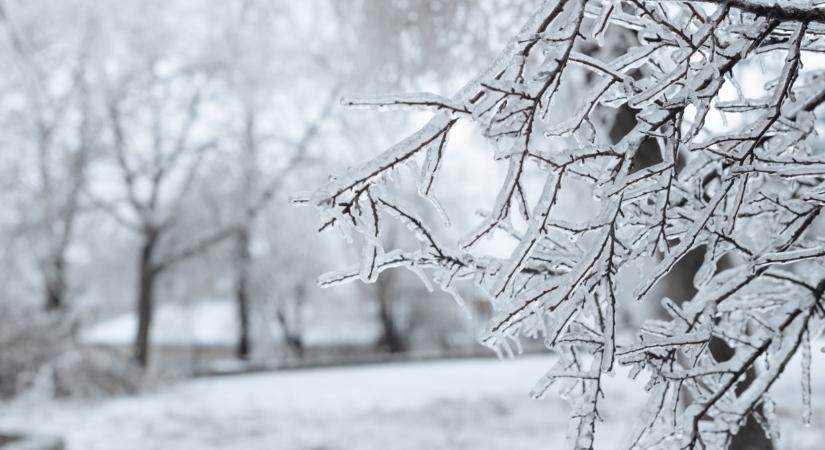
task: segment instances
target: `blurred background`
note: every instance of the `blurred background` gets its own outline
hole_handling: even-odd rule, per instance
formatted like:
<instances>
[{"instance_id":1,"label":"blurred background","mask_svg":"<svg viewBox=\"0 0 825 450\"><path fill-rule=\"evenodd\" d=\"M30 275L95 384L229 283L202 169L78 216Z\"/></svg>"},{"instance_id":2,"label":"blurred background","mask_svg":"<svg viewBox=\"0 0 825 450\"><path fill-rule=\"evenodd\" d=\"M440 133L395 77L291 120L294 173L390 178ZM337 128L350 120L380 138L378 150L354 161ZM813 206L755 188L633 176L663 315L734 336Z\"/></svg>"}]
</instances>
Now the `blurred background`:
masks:
<instances>
[{"instance_id":1,"label":"blurred background","mask_svg":"<svg viewBox=\"0 0 825 450\"><path fill-rule=\"evenodd\" d=\"M189 376L232 366L251 368L351 362L389 354L442 354L473 351L473 326L441 296L427 294L415 275L393 271L374 286L351 285L321 291L314 283L319 275L357 262L358 256L339 236L316 233L320 224L313 210L294 208L287 201L294 192L318 188L333 174L376 154L425 119L425 115L346 110L338 102L343 94L427 89L448 93L485 63L508 36L529 1L281 1L265 0L197 1L33 1L5 0L0 5L3 72L0 90L2 200L0 293L3 311L3 348L21 354L18 367L3 363L3 369L19 376L2 378L0 392L10 395L26 388L44 363L59 370L62 355L94 359L98 349L156 375ZM452 203L477 194L478 188L449 190Z\"/></svg>"},{"instance_id":2,"label":"blurred background","mask_svg":"<svg viewBox=\"0 0 825 450\"><path fill-rule=\"evenodd\" d=\"M122 398L143 398L196 377L289 369L491 355L474 342L486 311L479 301L474 319L466 317L447 294L429 293L413 273L389 270L375 285L352 284L323 290L315 286L318 275L352 265L360 255L338 235L316 233L320 225L315 210L290 206L290 195L322 186L329 176L376 154L427 119L426 114L346 110L338 101L345 94L428 90L449 94L480 68L510 37L534 2L507 0L225 0L3 0L0 4L0 147L0 246L0 436L0 447L14 443L15 436L43 433L68 440L69 448L170 448L208 448L209 443L170 445L168 440L145 435L131 443L113 444L109 425L99 425L96 436L76 437L83 430L88 433L97 407ZM470 184L445 191L444 202L457 207L484 190ZM463 133L477 152L487 145L470 131ZM303 448L303 444L263 442L266 448ZM457 162L451 169L459 175L467 169ZM474 220L472 208L457 222ZM175 422L156 414L158 423Z\"/></svg>"},{"instance_id":3,"label":"blurred background","mask_svg":"<svg viewBox=\"0 0 825 450\"><path fill-rule=\"evenodd\" d=\"M388 270L373 285L351 284L320 290L315 281L322 273L347 267L359 260L356 249L335 233L320 233L315 210L290 206L290 195L320 187L329 177L378 153L427 120L428 114L350 110L339 106L343 94L426 91L448 95L479 70L513 36L538 0L0 0L0 279L0 449L38 438L42 449L181 449L528 448L562 440L567 419L561 401L542 404L526 401L530 387L552 363L539 354L502 365L474 340L490 311L469 289L470 318L445 293L429 293L413 272ZM475 206L492 198L502 168L493 164L489 147L469 125L454 132L455 157L444 167L445 177L463 181L437 188L457 231L476 223ZM385 236L403 247L402 234L387 230Z\"/></svg>"}]
</instances>

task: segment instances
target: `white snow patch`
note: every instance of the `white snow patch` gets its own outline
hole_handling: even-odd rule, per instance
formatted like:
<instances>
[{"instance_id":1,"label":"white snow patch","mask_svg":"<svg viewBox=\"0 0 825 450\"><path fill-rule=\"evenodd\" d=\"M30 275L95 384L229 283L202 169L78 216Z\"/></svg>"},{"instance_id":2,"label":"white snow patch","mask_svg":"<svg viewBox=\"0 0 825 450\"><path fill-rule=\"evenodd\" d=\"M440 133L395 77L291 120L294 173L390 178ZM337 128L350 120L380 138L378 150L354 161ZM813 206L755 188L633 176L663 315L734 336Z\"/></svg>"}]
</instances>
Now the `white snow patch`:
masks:
<instances>
[{"instance_id":1,"label":"white snow patch","mask_svg":"<svg viewBox=\"0 0 825 450\"><path fill-rule=\"evenodd\" d=\"M511 361L484 359L301 370L190 380L146 395L94 402L18 402L0 406L0 429L26 428L66 436L69 450L237 449L258 450L370 450L391 448L395 450L441 449L494 450L538 448L565 449L564 439L568 422L566 404L552 396L543 402L528 399L529 388L554 364L553 356L524 356ZM801 426L799 366L795 361L773 389L783 433L780 449L809 450L820 449L821 431L825 425L825 386L814 383L814 426ZM602 449L618 449L626 432L632 428L645 399L639 383L627 380L627 371L620 367L614 377L605 379L606 399L600 408L606 422L598 425L596 447ZM820 353L813 354L814 373L823 373L825 357Z\"/></svg>"}]
</instances>

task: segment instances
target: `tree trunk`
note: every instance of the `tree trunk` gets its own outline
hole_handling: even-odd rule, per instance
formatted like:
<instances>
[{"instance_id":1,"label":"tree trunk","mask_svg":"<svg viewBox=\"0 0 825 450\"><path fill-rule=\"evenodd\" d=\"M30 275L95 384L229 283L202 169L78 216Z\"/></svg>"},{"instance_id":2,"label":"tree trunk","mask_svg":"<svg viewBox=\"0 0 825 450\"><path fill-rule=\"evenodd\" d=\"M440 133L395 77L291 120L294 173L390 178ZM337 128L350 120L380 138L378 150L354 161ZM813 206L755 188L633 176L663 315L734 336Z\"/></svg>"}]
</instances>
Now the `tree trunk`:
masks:
<instances>
[{"instance_id":1,"label":"tree trunk","mask_svg":"<svg viewBox=\"0 0 825 450\"><path fill-rule=\"evenodd\" d=\"M45 285L45 311L58 311L63 310L65 306L66 288L65 261L61 254L50 261L44 271Z\"/></svg>"},{"instance_id":2,"label":"tree trunk","mask_svg":"<svg viewBox=\"0 0 825 450\"><path fill-rule=\"evenodd\" d=\"M67 252L71 242L76 221L80 210L79 203L82 190L86 183L86 171L88 163L90 140L88 95L85 84L81 82L79 92L81 104L81 122L78 132L78 138L79 144L75 154L70 162L71 185L65 202L56 212L52 210L51 188L46 182L48 175L48 168L43 166L44 176L44 204L47 209L45 224L49 241L55 243L44 269L45 299L45 309L49 311L62 310L66 308L68 293L68 269ZM44 149L40 152L45 155L45 147L49 145L49 141L43 137L40 144ZM54 222L63 221L59 226Z\"/></svg>"},{"instance_id":3,"label":"tree trunk","mask_svg":"<svg viewBox=\"0 0 825 450\"><path fill-rule=\"evenodd\" d=\"M288 334L286 337L286 341L288 349L295 357L299 361L303 360L305 352L304 347L303 341L300 335L294 334Z\"/></svg>"},{"instance_id":4,"label":"tree trunk","mask_svg":"<svg viewBox=\"0 0 825 450\"><path fill-rule=\"evenodd\" d=\"M236 350L237 357L241 359L248 359L251 350L249 316L250 291L249 287L252 262L250 247L251 236L256 213L252 200L256 195L258 163L257 132L257 120L254 108L247 104L244 109L243 157L242 161L243 177L241 197L245 203L243 212L244 216L244 222L237 235L236 272L235 294L237 307L238 321L238 340Z\"/></svg>"},{"instance_id":5,"label":"tree trunk","mask_svg":"<svg viewBox=\"0 0 825 450\"><path fill-rule=\"evenodd\" d=\"M238 232L236 262L237 267L235 291L238 319L238 340L236 350L236 356L241 359L248 359L250 351L249 308L249 275L251 264L251 256L249 247L250 235L250 231L247 224Z\"/></svg>"},{"instance_id":6,"label":"tree trunk","mask_svg":"<svg viewBox=\"0 0 825 450\"><path fill-rule=\"evenodd\" d=\"M288 305L284 303L280 303L277 307L276 312L276 317L281 327L285 343L289 354L293 356L299 361L303 360L305 353L305 347L303 339L303 331L302 310L306 297L305 287L301 284L295 285L294 296L291 311L287 311Z\"/></svg>"},{"instance_id":7,"label":"tree trunk","mask_svg":"<svg viewBox=\"0 0 825 450\"><path fill-rule=\"evenodd\" d=\"M382 329L382 335L377 344L391 353L401 353L409 350L409 340L400 329L393 310L393 294L392 290L393 278L391 271L386 271L375 281L375 294L379 309L378 314Z\"/></svg>"},{"instance_id":8,"label":"tree trunk","mask_svg":"<svg viewBox=\"0 0 825 450\"><path fill-rule=\"evenodd\" d=\"M56 242L52 249L43 269L45 297L45 310L50 311L63 310L66 306L68 294L68 271L67 253L70 242L75 221L78 212L77 199L79 194L81 181L78 181L72 190L62 218L62 223L59 235L48 238Z\"/></svg>"},{"instance_id":9,"label":"tree trunk","mask_svg":"<svg viewBox=\"0 0 825 450\"><path fill-rule=\"evenodd\" d=\"M138 323L133 355L135 362L142 368L146 368L149 360L149 349L151 324L153 316L154 296L155 283L158 275L157 269L154 265L153 259L158 237L157 230L150 229L144 235L144 243L142 247L139 264L137 302Z\"/></svg>"}]
</instances>

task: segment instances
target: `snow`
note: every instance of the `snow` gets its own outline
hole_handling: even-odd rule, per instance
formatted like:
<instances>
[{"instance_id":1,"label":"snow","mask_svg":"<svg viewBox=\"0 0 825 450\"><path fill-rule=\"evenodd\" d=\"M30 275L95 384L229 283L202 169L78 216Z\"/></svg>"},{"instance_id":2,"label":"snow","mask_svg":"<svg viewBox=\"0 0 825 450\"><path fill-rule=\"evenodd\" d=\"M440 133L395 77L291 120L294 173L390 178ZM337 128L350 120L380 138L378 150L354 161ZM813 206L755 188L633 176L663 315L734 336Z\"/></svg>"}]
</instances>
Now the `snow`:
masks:
<instances>
[{"instance_id":1,"label":"snow","mask_svg":"<svg viewBox=\"0 0 825 450\"><path fill-rule=\"evenodd\" d=\"M531 403L527 398L530 381L538 378L551 363L548 357L532 357L514 361L480 360L294 371L196 380L185 382L142 397L121 398L100 403L58 402L47 405L18 403L0 409L0 428L35 427L46 432L65 433L68 437L68 450L228 449L233 448L258 449L487 448L511 448L507 443L539 444L552 436L554 431L545 424L566 420L559 401L549 410ZM532 420L510 420L516 417Z\"/></svg>"},{"instance_id":2,"label":"snow","mask_svg":"<svg viewBox=\"0 0 825 450\"><path fill-rule=\"evenodd\" d=\"M567 407L554 396L539 402L528 397L530 387L556 362L552 356L527 356L509 360L484 359L301 370L190 380L145 395L94 402L66 401L39 402L30 398L0 406L0 429L21 428L66 435L69 450L242 449L255 450L298 450L447 449L504 450L536 448L562 448L567 425ZM798 450L815 449L821 438L818 428L825 424L825 410L817 399L825 393L825 386L814 385L814 427L801 427L798 372L783 375L773 393L783 432L783 448ZM596 448L620 448L623 434L632 426L645 398L638 386L626 380L627 372L621 368L615 376L605 381L609 400L602 410L606 422L598 427ZM825 369L825 360L820 353L814 355L814 371Z\"/></svg>"}]
</instances>

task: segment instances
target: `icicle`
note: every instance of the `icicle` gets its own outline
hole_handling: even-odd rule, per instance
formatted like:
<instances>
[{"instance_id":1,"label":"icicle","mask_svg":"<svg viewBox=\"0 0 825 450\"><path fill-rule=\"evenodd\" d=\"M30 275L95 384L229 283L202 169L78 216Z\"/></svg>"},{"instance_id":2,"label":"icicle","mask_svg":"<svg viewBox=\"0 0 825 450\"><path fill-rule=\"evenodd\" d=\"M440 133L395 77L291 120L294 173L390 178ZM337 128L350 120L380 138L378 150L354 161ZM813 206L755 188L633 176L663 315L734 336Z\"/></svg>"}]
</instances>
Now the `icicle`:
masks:
<instances>
[{"instance_id":1,"label":"icicle","mask_svg":"<svg viewBox=\"0 0 825 450\"><path fill-rule=\"evenodd\" d=\"M594 22L593 30L591 37L595 39L598 46L603 48L604 44L604 39L609 23L611 15L616 8L620 8L620 4L618 4L612 0L607 0L602 2L600 15Z\"/></svg>"},{"instance_id":2,"label":"icicle","mask_svg":"<svg viewBox=\"0 0 825 450\"><path fill-rule=\"evenodd\" d=\"M432 194L422 197L429 202L431 206L435 209L439 217L442 221L442 225L446 228L449 228L453 225L446 210L438 199L433 195Z\"/></svg>"},{"instance_id":3,"label":"icicle","mask_svg":"<svg viewBox=\"0 0 825 450\"><path fill-rule=\"evenodd\" d=\"M473 318L472 314L466 302L460 294L454 287L450 286L445 287L443 284L441 289L450 295L459 307L467 319L468 321L472 322Z\"/></svg>"},{"instance_id":4,"label":"icicle","mask_svg":"<svg viewBox=\"0 0 825 450\"><path fill-rule=\"evenodd\" d=\"M516 348L516 354L521 355L522 355L524 351L522 345L521 340L518 335L511 335L513 336L509 336L514 343Z\"/></svg>"},{"instance_id":5,"label":"icicle","mask_svg":"<svg viewBox=\"0 0 825 450\"><path fill-rule=\"evenodd\" d=\"M418 164L416 160L412 158L407 159L403 165L407 170L409 172L410 176L414 178L419 176L421 169Z\"/></svg>"},{"instance_id":6,"label":"icicle","mask_svg":"<svg viewBox=\"0 0 825 450\"><path fill-rule=\"evenodd\" d=\"M438 141L438 145L430 145L425 155L424 161L422 165L422 170L420 176L419 193L426 196L431 191L437 172L441 165L443 158L443 152L445 144L446 134Z\"/></svg>"},{"instance_id":7,"label":"icicle","mask_svg":"<svg viewBox=\"0 0 825 450\"><path fill-rule=\"evenodd\" d=\"M765 422L763 428L770 439L777 441L780 439L781 435L780 436L779 420L776 413L776 403L768 395L764 395L762 403L762 415L764 416Z\"/></svg>"},{"instance_id":8,"label":"icicle","mask_svg":"<svg viewBox=\"0 0 825 450\"><path fill-rule=\"evenodd\" d=\"M428 292L433 292L434 290L433 286L429 279L423 271L421 267L415 264L408 267L412 270L415 275L421 280Z\"/></svg>"},{"instance_id":9,"label":"icicle","mask_svg":"<svg viewBox=\"0 0 825 450\"><path fill-rule=\"evenodd\" d=\"M717 264L717 258L715 257L713 249L709 245L706 249L703 261L699 268L696 272L693 279L693 285L698 289L700 289L707 284L716 272Z\"/></svg>"},{"instance_id":10,"label":"icicle","mask_svg":"<svg viewBox=\"0 0 825 450\"><path fill-rule=\"evenodd\" d=\"M805 426L810 426L812 419L811 384L811 365L812 361L811 350L810 334L806 328L803 335L802 348L802 370L801 379L803 411L803 415L802 419Z\"/></svg>"},{"instance_id":11,"label":"icicle","mask_svg":"<svg viewBox=\"0 0 825 450\"><path fill-rule=\"evenodd\" d=\"M363 248L363 252L359 274L361 280L365 283L371 283L375 282L380 271L378 265L379 258L383 255L383 251L380 246L370 243L366 243Z\"/></svg>"},{"instance_id":12,"label":"icicle","mask_svg":"<svg viewBox=\"0 0 825 450\"><path fill-rule=\"evenodd\" d=\"M615 313L615 298L612 293L608 293L608 298L606 302L604 330L603 336L604 342L604 348L602 352L601 366L601 370L605 372L611 371L614 365L615 353ZM612 289L609 285L606 289Z\"/></svg>"},{"instance_id":13,"label":"icicle","mask_svg":"<svg viewBox=\"0 0 825 450\"><path fill-rule=\"evenodd\" d=\"M505 359L504 352L503 354L502 347L497 340L494 340L488 347L490 348L495 352L497 359L501 360Z\"/></svg>"},{"instance_id":14,"label":"icicle","mask_svg":"<svg viewBox=\"0 0 825 450\"><path fill-rule=\"evenodd\" d=\"M541 309L537 302L534 302L531 306L531 311L534 316L538 322L539 327L538 328L540 332L541 337L547 337L549 331L548 327L547 322Z\"/></svg>"}]
</instances>

